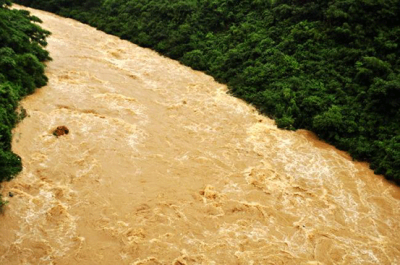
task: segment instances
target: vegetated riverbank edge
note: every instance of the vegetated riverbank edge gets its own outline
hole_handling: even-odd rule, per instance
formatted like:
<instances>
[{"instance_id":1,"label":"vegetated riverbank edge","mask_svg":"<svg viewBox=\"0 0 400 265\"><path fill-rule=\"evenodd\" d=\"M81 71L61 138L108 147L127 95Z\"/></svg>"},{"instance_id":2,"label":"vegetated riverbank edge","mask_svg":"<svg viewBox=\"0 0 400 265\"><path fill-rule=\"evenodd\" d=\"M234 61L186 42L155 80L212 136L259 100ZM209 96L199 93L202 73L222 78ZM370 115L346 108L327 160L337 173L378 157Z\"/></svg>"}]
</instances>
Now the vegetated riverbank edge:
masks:
<instances>
[{"instance_id":1,"label":"vegetated riverbank edge","mask_svg":"<svg viewBox=\"0 0 400 265\"><path fill-rule=\"evenodd\" d=\"M399 181L400 177L400 52L399 41L400 31L399 0L384 1L341 0L333 2L321 1L308 2L279 0L275 1L197 1L180 0L172 2L164 0L149 1L145 0L133 1L119 0L97 1L74 1L66 3L62 1L18 0L21 4L49 11L87 23L99 29L145 47L149 47L171 58L176 59L197 70L205 71L219 81L227 84L233 94L256 106L261 112L275 119L279 127L289 129L303 128L314 132L322 139L351 154L354 159L368 161L377 174L383 174L389 179Z\"/></svg>"},{"instance_id":2,"label":"vegetated riverbank edge","mask_svg":"<svg viewBox=\"0 0 400 265\"><path fill-rule=\"evenodd\" d=\"M47 44L45 39L51 33L39 27L37 23L41 22L39 18L32 16L26 10L16 10L10 9L11 2L6 0L0 0L0 183L3 181L8 181L22 170L22 165L20 157L11 151L12 130L15 126L26 114L23 109L18 109L18 102L24 97L34 92L36 88L44 86L47 82L47 78L44 73L45 66L43 62L50 59L49 54L44 48ZM3 201L0 193L0 209L7 202Z\"/></svg>"}]
</instances>

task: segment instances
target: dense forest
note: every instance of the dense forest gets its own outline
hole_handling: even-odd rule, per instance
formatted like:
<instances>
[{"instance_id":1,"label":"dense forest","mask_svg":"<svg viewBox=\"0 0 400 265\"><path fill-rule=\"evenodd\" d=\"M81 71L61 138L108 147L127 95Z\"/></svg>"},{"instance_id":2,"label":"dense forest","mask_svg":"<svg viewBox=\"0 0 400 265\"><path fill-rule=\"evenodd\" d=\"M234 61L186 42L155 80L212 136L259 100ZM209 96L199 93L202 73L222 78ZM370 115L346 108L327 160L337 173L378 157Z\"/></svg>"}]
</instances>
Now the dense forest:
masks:
<instances>
[{"instance_id":1,"label":"dense forest","mask_svg":"<svg viewBox=\"0 0 400 265\"><path fill-rule=\"evenodd\" d=\"M21 110L17 111L19 100L31 93L37 88L47 84L47 79L44 73L44 65L42 62L49 59L49 53L42 48L47 45L45 39L49 33L39 27L36 23L41 21L37 17L31 16L27 11L13 10L10 9L11 2L7 0L0 0L0 182L9 180L22 170L21 160L19 156L15 154L11 151L11 141L12 135L11 131L16 124L24 115L24 111ZM4 204L0 196L0 207Z\"/></svg>"},{"instance_id":2,"label":"dense forest","mask_svg":"<svg viewBox=\"0 0 400 265\"><path fill-rule=\"evenodd\" d=\"M228 85L232 93L256 106L263 113L275 119L279 127L289 129L303 128L313 131L322 139L351 154L354 159L369 162L377 174L383 174L390 179L400 181L400 0L338 0L334 1L318 0L277 0L273 1L249 0L95 0L19 0L15 2L33 7L43 9L82 21L109 33L153 49L198 70L204 71Z\"/></svg>"}]
</instances>

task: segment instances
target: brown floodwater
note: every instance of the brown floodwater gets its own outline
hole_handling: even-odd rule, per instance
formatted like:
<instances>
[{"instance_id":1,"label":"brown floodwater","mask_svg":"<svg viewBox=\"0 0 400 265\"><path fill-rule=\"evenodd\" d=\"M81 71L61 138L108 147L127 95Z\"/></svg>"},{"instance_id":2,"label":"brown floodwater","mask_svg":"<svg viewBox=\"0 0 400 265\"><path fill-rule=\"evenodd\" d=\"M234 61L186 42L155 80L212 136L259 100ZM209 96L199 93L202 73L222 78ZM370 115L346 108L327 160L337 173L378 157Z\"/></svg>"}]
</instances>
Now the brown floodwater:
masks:
<instances>
[{"instance_id":1,"label":"brown floodwater","mask_svg":"<svg viewBox=\"0 0 400 265\"><path fill-rule=\"evenodd\" d=\"M73 20L40 11L29 9L44 21L43 27L51 31L48 48L53 59L47 66L48 85L21 101L29 116L14 129L13 150L23 158L24 171L12 181L3 184L2 193L7 195L11 191L14 195L0 217L0 264L238 264L400 264L400 189L380 176L374 175L366 163L354 163L348 155L320 141L310 133L300 130L296 132L277 129L274 121L258 114L253 107L227 94L227 88L210 77L157 54ZM51 134L56 127L68 126L69 134L57 138Z\"/></svg>"}]
</instances>

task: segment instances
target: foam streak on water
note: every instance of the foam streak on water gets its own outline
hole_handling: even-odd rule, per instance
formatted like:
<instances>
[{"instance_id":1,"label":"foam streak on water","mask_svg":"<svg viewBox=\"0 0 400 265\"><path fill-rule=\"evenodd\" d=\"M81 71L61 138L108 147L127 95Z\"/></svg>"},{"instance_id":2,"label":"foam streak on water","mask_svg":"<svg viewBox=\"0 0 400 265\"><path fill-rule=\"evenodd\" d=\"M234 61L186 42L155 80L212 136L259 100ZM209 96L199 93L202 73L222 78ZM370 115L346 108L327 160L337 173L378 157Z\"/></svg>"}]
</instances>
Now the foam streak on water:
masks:
<instances>
[{"instance_id":1,"label":"foam streak on water","mask_svg":"<svg viewBox=\"0 0 400 265\"><path fill-rule=\"evenodd\" d=\"M21 102L29 115L14 131L13 149L23 158L24 170L16 179L3 185L2 193L15 193L0 220L0 264L298 264L400 264L400 189L369 171L367 165L353 162L347 155L319 141L306 131L291 132L277 129L273 121L258 114L251 106L226 94L226 87L217 83L210 77L157 54L69 19L29 9L44 21L43 26L54 34L47 40L53 61L48 63L49 84ZM57 138L52 135L52 129L65 124L71 134Z\"/></svg>"}]
</instances>

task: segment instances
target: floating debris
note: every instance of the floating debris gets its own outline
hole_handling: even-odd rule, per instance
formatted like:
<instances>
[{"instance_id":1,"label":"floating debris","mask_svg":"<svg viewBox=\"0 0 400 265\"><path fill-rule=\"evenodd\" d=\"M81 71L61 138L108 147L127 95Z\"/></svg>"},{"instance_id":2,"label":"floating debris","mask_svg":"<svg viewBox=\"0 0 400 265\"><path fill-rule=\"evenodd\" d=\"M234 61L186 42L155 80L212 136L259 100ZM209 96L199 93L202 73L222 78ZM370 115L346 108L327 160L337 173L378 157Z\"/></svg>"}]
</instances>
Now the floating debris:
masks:
<instances>
[{"instance_id":1,"label":"floating debris","mask_svg":"<svg viewBox=\"0 0 400 265\"><path fill-rule=\"evenodd\" d=\"M64 135L70 134L69 133L69 129L65 126L59 126L56 128L57 129L53 131L53 135L55 135L57 137Z\"/></svg>"}]
</instances>

